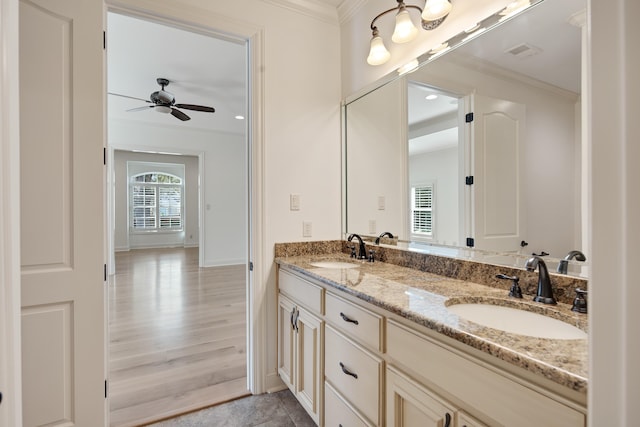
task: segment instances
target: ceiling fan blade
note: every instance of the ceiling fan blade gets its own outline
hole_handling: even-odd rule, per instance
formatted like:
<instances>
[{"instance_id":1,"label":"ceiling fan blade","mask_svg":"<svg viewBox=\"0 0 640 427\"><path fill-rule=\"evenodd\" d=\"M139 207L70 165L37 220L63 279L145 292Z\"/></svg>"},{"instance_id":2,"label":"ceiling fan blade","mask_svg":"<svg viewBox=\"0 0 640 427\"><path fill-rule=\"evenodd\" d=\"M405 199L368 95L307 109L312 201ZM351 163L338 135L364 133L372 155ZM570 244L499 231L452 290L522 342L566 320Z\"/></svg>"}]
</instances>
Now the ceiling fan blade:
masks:
<instances>
[{"instance_id":1,"label":"ceiling fan blade","mask_svg":"<svg viewBox=\"0 0 640 427\"><path fill-rule=\"evenodd\" d=\"M196 111L204 112L208 112L212 113L216 110L212 107L203 106L190 104L175 104L175 107L180 108Z\"/></svg>"},{"instance_id":2,"label":"ceiling fan blade","mask_svg":"<svg viewBox=\"0 0 640 427\"><path fill-rule=\"evenodd\" d=\"M151 103L151 101L139 98L126 95L119 94L115 93L108 92L109 95L111 95L128 98L145 102L150 103Z\"/></svg>"},{"instance_id":3,"label":"ceiling fan blade","mask_svg":"<svg viewBox=\"0 0 640 427\"><path fill-rule=\"evenodd\" d=\"M144 106L138 107L126 110L126 112L142 111L143 110L151 108L153 108L157 105L146 105Z\"/></svg>"},{"instance_id":4,"label":"ceiling fan blade","mask_svg":"<svg viewBox=\"0 0 640 427\"><path fill-rule=\"evenodd\" d=\"M175 117L183 121L191 120L189 119L191 118L184 113L180 111L175 108L172 108L171 114Z\"/></svg>"}]
</instances>

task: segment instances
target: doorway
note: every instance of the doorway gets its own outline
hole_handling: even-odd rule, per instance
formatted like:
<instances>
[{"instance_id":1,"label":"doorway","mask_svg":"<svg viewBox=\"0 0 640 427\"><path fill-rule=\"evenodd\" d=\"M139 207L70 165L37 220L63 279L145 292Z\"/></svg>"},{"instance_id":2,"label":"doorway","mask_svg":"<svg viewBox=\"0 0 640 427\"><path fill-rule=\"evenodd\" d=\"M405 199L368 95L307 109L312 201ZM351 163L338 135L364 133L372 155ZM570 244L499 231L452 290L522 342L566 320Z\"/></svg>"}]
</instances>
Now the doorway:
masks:
<instances>
[{"instance_id":1,"label":"doorway","mask_svg":"<svg viewBox=\"0 0 640 427\"><path fill-rule=\"evenodd\" d=\"M116 296L112 285L124 286L125 292L152 292L137 309L133 304L126 311L139 313L160 295L181 313L168 322L198 329L187 321L197 312L207 312L204 294L223 293L222 300L233 293L233 298L221 307L215 304L221 298L210 300L210 307L215 316L197 320L208 338L198 341L183 342L169 352L153 356L153 348L130 357L139 358L138 370L156 370L159 363L178 364L190 360L200 377L210 377L213 382L234 376L229 393L208 393L207 398L184 399L182 408L173 408L171 413L161 412L170 406L150 397L144 405L157 419L209 405L248 393L246 375L246 317L248 278L248 140L245 121L247 106L247 47L245 42L180 29L131 16L109 12L107 32L108 108L109 149L115 164L108 173L109 203L109 252L111 259L110 303L123 306L122 291ZM132 196L127 191L131 177L126 175L124 199L118 189L117 160L123 152L132 157L151 156L168 158L195 158L197 173L189 182L196 187L197 203L185 206L184 221L175 230L138 230L133 234ZM233 324L235 341L239 326L242 330L241 345L234 344L215 351L243 353L243 378L237 379L238 363L218 362L218 371L207 371L202 363L212 353L193 351L196 347L211 346L211 335L220 323ZM167 320L151 315L146 324L162 330ZM116 220L118 204L126 203L124 226ZM145 330L129 325L125 335L135 336ZM112 425L138 425L123 421L112 412ZM123 331L111 330L115 307L110 307L110 337ZM199 293L198 304L190 305L192 292ZM175 379L167 377L163 388L170 389ZM190 395L190 391L174 389L175 395ZM122 367L122 359L112 361L116 368ZM150 311L159 315L163 308L157 306ZM118 405L117 399L111 394L111 406ZM185 165L186 175L193 171L193 166ZM158 205L157 210L157 223L162 222ZM138 418L147 422L153 419L143 415ZM189 354L178 362L178 354ZM164 233L164 239L156 239Z\"/></svg>"}]
</instances>

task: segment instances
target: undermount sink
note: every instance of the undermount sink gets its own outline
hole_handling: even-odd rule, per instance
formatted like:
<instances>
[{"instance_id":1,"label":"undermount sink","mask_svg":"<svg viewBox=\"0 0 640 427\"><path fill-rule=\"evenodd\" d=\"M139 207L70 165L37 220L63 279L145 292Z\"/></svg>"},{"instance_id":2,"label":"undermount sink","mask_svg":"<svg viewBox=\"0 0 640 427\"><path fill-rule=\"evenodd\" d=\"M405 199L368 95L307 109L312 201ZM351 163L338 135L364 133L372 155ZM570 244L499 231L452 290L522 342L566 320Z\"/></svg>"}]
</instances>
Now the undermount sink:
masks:
<instances>
[{"instance_id":1,"label":"undermount sink","mask_svg":"<svg viewBox=\"0 0 640 427\"><path fill-rule=\"evenodd\" d=\"M358 264L345 262L335 261L319 261L317 262L311 262L310 265L315 267L333 269L347 269L358 268L359 266Z\"/></svg>"},{"instance_id":2,"label":"undermount sink","mask_svg":"<svg viewBox=\"0 0 640 427\"><path fill-rule=\"evenodd\" d=\"M520 309L491 304L475 303L465 303L449 305L447 310L466 320L491 328L521 335L550 339L586 339L588 335L583 330L560 320L544 315Z\"/></svg>"}]
</instances>

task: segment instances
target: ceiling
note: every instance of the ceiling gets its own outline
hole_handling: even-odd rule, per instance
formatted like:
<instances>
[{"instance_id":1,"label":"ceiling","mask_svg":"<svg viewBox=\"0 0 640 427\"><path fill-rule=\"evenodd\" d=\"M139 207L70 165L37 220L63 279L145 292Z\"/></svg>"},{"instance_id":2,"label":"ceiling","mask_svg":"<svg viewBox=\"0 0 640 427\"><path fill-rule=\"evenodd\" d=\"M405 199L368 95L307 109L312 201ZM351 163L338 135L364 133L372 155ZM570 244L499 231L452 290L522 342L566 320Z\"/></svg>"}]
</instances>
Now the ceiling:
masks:
<instances>
[{"instance_id":1,"label":"ceiling","mask_svg":"<svg viewBox=\"0 0 640 427\"><path fill-rule=\"evenodd\" d=\"M192 32L115 13L108 13L107 32L107 78L108 92L143 99L137 100L112 95L108 96L108 120L119 120L156 125L167 125L240 134L244 133L247 125L245 120L234 119L238 115L247 116L247 49L244 41L235 41ZM149 100L150 94L161 89L156 82L156 78L165 78L171 81L165 90L174 94L176 103L203 105L214 107L217 112L211 113L183 110L192 119L183 122L169 114L155 112L153 108L132 112L125 111L147 105L143 100Z\"/></svg>"},{"instance_id":2,"label":"ceiling","mask_svg":"<svg viewBox=\"0 0 640 427\"><path fill-rule=\"evenodd\" d=\"M485 68L489 65L494 71L501 70L545 83L576 94L580 94L581 76L581 30L569 22L570 17L586 8L586 0L546 0L546 1L511 20L446 54L437 60L462 59L465 66ZM457 112L458 104L455 99L433 88L418 84L410 84L408 92L409 128L437 121L442 117ZM437 150L457 145L457 132L439 131L410 141L410 154ZM530 49L522 55L516 56L507 51L527 45ZM438 99L428 101L424 98L431 93L439 95Z\"/></svg>"}]
</instances>

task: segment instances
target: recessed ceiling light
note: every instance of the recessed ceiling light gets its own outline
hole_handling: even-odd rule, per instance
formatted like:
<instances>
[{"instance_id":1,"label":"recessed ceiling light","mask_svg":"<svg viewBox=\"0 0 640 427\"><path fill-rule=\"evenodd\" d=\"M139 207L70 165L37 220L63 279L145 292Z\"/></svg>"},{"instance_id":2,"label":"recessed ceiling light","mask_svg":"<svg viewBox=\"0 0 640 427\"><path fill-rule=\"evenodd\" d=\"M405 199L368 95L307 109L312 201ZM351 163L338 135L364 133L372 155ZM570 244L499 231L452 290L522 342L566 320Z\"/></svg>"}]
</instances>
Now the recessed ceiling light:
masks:
<instances>
[{"instance_id":1,"label":"recessed ceiling light","mask_svg":"<svg viewBox=\"0 0 640 427\"><path fill-rule=\"evenodd\" d=\"M434 100L438 98L438 96L434 94L431 94L427 96L424 98L427 100Z\"/></svg>"},{"instance_id":2,"label":"recessed ceiling light","mask_svg":"<svg viewBox=\"0 0 640 427\"><path fill-rule=\"evenodd\" d=\"M236 114L235 119L240 120L244 120L245 118L245 117L241 115L237 115Z\"/></svg>"}]
</instances>

